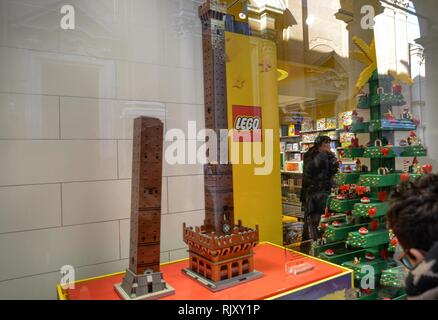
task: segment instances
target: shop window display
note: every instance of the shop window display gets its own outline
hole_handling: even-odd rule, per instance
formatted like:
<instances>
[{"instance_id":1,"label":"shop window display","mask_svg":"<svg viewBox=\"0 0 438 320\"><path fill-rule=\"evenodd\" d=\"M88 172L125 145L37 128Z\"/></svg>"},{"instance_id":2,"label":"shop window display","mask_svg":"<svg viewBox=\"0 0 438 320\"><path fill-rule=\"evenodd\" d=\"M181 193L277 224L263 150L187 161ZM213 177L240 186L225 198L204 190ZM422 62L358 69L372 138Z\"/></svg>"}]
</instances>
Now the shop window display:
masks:
<instances>
[{"instance_id":1,"label":"shop window display","mask_svg":"<svg viewBox=\"0 0 438 320\"><path fill-rule=\"evenodd\" d=\"M402 183L413 182L436 171L438 154L434 124L437 120L436 63L434 1L242 0L213 0L113 1L110 6L75 0L61 4L44 1L0 0L0 68L4 76L0 80L0 219L0 298L51 299L311 299L406 300L405 281L408 272L397 258L402 250L387 218L392 191ZM304 158L322 135L330 138L330 152L338 158L339 171L334 178L334 187L317 226L318 241L307 240L303 196ZM312 247L310 256L299 252L308 244ZM33 257L30 265L22 263L19 257Z\"/></svg>"}]
</instances>

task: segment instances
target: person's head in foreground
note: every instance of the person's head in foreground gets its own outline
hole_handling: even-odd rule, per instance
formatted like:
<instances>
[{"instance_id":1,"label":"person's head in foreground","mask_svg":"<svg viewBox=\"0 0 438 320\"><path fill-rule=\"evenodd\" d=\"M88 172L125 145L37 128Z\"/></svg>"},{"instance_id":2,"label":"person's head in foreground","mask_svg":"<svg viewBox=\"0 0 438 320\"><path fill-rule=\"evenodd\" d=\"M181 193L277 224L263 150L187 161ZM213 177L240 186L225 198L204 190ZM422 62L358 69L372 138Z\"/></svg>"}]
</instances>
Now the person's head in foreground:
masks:
<instances>
[{"instance_id":1,"label":"person's head in foreground","mask_svg":"<svg viewBox=\"0 0 438 320\"><path fill-rule=\"evenodd\" d=\"M414 182L407 182L398 187L392 196L388 216L389 225L398 239L399 243L403 249L403 253L398 258L410 271L406 281L406 288L408 299L438 300L438 175L433 174L422 177Z\"/></svg>"}]
</instances>

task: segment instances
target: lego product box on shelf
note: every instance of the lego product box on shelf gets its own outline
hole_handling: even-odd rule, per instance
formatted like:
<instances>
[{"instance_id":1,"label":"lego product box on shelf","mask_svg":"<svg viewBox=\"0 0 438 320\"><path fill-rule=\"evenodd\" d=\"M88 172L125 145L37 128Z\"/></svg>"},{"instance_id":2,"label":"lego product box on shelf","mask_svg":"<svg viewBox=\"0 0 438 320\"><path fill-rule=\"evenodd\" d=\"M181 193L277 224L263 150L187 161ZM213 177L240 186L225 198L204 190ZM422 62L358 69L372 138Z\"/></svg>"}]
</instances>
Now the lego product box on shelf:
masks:
<instances>
[{"instance_id":1,"label":"lego product box on shelf","mask_svg":"<svg viewBox=\"0 0 438 320\"><path fill-rule=\"evenodd\" d=\"M299 144L300 143L293 143L292 150L293 151L300 151Z\"/></svg>"},{"instance_id":2,"label":"lego product box on shelf","mask_svg":"<svg viewBox=\"0 0 438 320\"><path fill-rule=\"evenodd\" d=\"M351 141L354 137L354 133L346 132L341 132L340 135L340 143L343 148L347 148L351 146Z\"/></svg>"},{"instance_id":3,"label":"lego product box on shelf","mask_svg":"<svg viewBox=\"0 0 438 320\"><path fill-rule=\"evenodd\" d=\"M289 132L289 126L287 125L282 125L280 129L280 136L283 137L287 137Z\"/></svg>"},{"instance_id":4,"label":"lego product box on shelf","mask_svg":"<svg viewBox=\"0 0 438 320\"><path fill-rule=\"evenodd\" d=\"M297 128L296 124L290 124L288 130L288 136L290 137L299 136L299 130L297 130Z\"/></svg>"},{"instance_id":5,"label":"lego product box on shelf","mask_svg":"<svg viewBox=\"0 0 438 320\"><path fill-rule=\"evenodd\" d=\"M327 136L332 140L336 140L338 139L337 132L335 131L330 131L323 134Z\"/></svg>"},{"instance_id":6,"label":"lego product box on shelf","mask_svg":"<svg viewBox=\"0 0 438 320\"><path fill-rule=\"evenodd\" d=\"M284 142L280 142L280 152L285 152L286 150L286 143Z\"/></svg>"},{"instance_id":7,"label":"lego product box on shelf","mask_svg":"<svg viewBox=\"0 0 438 320\"><path fill-rule=\"evenodd\" d=\"M289 161L285 162L285 170L283 171L297 173L302 173L303 163L301 162L287 162Z\"/></svg>"},{"instance_id":8,"label":"lego product box on shelf","mask_svg":"<svg viewBox=\"0 0 438 320\"><path fill-rule=\"evenodd\" d=\"M303 227L304 223L302 222L290 222L286 223L283 223L283 237L285 245L288 245L298 243L302 241Z\"/></svg>"},{"instance_id":9,"label":"lego product box on shelf","mask_svg":"<svg viewBox=\"0 0 438 320\"><path fill-rule=\"evenodd\" d=\"M337 121L336 117L332 117L334 118L327 118L326 121L326 129L336 129L337 127Z\"/></svg>"},{"instance_id":10,"label":"lego product box on shelf","mask_svg":"<svg viewBox=\"0 0 438 320\"><path fill-rule=\"evenodd\" d=\"M314 129L313 120L311 119L304 119L302 125L302 131L304 132L309 131L313 131Z\"/></svg>"},{"instance_id":11,"label":"lego product box on shelf","mask_svg":"<svg viewBox=\"0 0 438 320\"><path fill-rule=\"evenodd\" d=\"M308 143L310 143L308 142L313 143L319 135L317 134L319 133L309 133L307 134L303 134L302 137L302 142Z\"/></svg>"},{"instance_id":12,"label":"lego product box on shelf","mask_svg":"<svg viewBox=\"0 0 438 320\"><path fill-rule=\"evenodd\" d=\"M321 118L323 119L317 119L316 124L316 130L321 131L321 130L325 130L326 128L326 118Z\"/></svg>"},{"instance_id":13,"label":"lego product box on shelf","mask_svg":"<svg viewBox=\"0 0 438 320\"><path fill-rule=\"evenodd\" d=\"M344 129L344 128L352 125L353 119L353 111L349 111L345 112L339 113L338 118L338 128L340 129Z\"/></svg>"}]
</instances>

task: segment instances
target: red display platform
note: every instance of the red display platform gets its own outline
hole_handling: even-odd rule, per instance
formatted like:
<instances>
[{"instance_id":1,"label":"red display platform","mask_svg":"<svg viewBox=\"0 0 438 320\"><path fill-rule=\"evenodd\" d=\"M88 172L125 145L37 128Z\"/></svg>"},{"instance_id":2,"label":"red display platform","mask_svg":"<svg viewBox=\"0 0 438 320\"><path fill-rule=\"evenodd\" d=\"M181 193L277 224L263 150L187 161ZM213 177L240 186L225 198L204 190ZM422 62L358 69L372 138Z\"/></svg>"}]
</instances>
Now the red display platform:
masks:
<instances>
[{"instance_id":1,"label":"red display platform","mask_svg":"<svg viewBox=\"0 0 438 320\"><path fill-rule=\"evenodd\" d=\"M268 243L262 243L255 248L255 269L263 273L263 277L243 284L214 293L204 287L182 273L182 269L188 267L188 259L161 265L161 271L164 275L164 279L177 291L174 295L163 298L160 300L251 300L274 299L340 299L345 298L345 291L352 288L352 271L300 253ZM64 290L58 285L58 295L60 300L121 300L113 288L114 284L121 282L124 272L75 282L75 288ZM312 265L315 269L298 275L293 275L286 272L286 265L290 265L308 263Z\"/></svg>"}]
</instances>

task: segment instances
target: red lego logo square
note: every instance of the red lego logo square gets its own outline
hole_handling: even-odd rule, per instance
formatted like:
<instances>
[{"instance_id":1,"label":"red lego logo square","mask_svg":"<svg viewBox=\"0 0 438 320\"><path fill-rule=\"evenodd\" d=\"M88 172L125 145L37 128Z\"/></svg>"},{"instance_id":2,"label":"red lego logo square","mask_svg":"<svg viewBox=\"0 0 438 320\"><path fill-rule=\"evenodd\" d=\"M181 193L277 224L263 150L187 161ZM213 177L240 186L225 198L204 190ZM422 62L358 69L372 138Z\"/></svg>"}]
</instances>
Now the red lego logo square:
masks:
<instances>
[{"instance_id":1,"label":"red lego logo square","mask_svg":"<svg viewBox=\"0 0 438 320\"><path fill-rule=\"evenodd\" d=\"M254 106L247 106L233 105L233 142L262 142L262 108Z\"/></svg>"}]
</instances>

